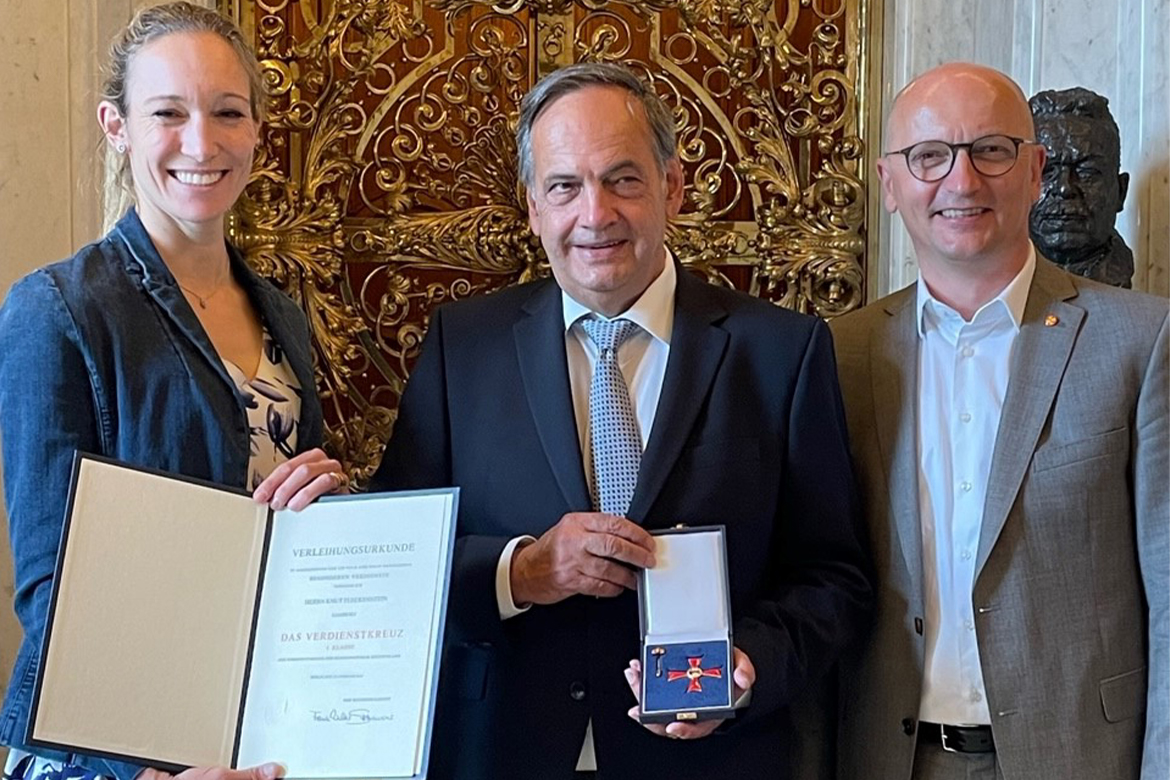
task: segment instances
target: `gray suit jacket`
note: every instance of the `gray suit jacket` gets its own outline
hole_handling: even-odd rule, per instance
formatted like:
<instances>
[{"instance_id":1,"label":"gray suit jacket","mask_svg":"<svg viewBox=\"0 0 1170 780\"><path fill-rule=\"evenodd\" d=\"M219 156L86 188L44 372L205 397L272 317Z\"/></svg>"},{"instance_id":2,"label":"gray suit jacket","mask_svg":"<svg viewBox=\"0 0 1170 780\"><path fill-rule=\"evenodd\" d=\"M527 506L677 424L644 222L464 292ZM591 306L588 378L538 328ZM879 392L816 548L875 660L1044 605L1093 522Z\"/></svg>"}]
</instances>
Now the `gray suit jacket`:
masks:
<instances>
[{"instance_id":1,"label":"gray suit jacket","mask_svg":"<svg viewBox=\"0 0 1170 780\"><path fill-rule=\"evenodd\" d=\"M1011 375L995 447L979 545L973 597L978 643L1000 766L1007 780L1162 780L1170 775L1170 470L1168 459L1167 301L1077 278L1040 258L1012 359ZM849 428L878 576L877 610L872 635L842 666L837 774L840 779L910 778L923 673L923 607L916 429L918 343L914 286L832 323Z\"/></svg>"}]
</instances>

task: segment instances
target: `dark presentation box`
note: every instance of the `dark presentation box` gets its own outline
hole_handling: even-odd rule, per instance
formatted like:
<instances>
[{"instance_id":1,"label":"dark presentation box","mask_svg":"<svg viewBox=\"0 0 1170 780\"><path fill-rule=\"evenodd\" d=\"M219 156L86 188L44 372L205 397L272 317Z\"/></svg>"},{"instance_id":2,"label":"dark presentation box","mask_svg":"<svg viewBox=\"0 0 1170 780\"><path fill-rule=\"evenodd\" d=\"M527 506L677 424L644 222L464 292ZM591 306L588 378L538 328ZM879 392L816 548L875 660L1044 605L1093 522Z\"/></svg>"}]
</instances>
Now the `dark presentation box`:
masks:
<instances>
[{"instance_id":1,"label":"dark presentation box","mask_svg":"<svg viewBox=\"0 0 1170 780\"><path fill-rule=\"evenodd\" d=\"M724 526L681 527L655 533L657 566L640 572L639 591L642 666L641 723L722 719L734 716L732 623Z\"/></svg>"}]
</instances>

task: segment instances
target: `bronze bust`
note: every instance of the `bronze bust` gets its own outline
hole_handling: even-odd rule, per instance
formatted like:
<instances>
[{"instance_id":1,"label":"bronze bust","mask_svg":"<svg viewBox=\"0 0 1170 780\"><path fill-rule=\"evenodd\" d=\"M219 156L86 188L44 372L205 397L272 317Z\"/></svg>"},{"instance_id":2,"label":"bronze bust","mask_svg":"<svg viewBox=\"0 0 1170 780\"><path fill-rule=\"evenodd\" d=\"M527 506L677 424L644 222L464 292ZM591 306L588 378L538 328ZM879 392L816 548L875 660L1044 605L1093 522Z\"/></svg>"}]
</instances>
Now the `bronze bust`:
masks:
<instances>
[{"instance_id":1,"label":"bronze bust","mask_svg":"<svg viewBox=\"0 0 1170 780\"><path fill-rule=\"evenodd\" d=\"M1120 136L1106 98L1082 87L1064 90L1039 92L1029 100L1036 126L1037 140L1046 147L1048 154L1044 169L1041 195L1030 214L1030 235L1039 252L1073 273L1119 287L1130 288L1133 271L1133 254L1114 226L1116 214L1122 210L1129 183L1129 174L1120 172Z\"/></svg>"}]
</instances>

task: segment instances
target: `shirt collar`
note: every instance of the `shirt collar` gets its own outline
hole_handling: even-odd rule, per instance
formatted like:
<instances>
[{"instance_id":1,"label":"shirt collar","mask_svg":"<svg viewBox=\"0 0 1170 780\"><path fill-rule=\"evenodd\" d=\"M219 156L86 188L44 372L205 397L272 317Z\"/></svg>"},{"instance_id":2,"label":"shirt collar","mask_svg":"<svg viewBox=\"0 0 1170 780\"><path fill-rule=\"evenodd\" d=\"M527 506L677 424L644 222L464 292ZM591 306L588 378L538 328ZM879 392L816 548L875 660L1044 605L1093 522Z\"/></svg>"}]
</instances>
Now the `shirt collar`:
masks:
<instances>
[{"instance_id":1,"label":"shirt collar","mask_svg":"<svg viewBox=\"0 0 1170 780\"><path fill-rule=\"evenodd\" d=\"M589 309L562 290L562 301L564 321L566 332L579 320L590 315L603 319L623 318L633 322L659 341L669 345L673 323L675 293L677 281L677 274L672 253L667 248L664 269L634 303L625 311L613 318L607 318Z\"/></svg>"},{"instance_id":2,"label":"shirt collar","mask_svg":"<svg viewBox=\"0 0 1170 780\"><path fill-rule=\"evenodd\" d=\"M1029 241L1029 252L1024 265L1008 285L993 299L984 304L972 317L971 322L979 320L982 313L993 308L998 308L1009 316L1016 332L1021 328L1024 312L1036 265L1036 255L1034 246ZM923 337L932 320L944 313L948 312L961 320L960 316L951 307L935 298L919 272L916 290L917 325L919 338Z\"/></svg>"}]
</instances>

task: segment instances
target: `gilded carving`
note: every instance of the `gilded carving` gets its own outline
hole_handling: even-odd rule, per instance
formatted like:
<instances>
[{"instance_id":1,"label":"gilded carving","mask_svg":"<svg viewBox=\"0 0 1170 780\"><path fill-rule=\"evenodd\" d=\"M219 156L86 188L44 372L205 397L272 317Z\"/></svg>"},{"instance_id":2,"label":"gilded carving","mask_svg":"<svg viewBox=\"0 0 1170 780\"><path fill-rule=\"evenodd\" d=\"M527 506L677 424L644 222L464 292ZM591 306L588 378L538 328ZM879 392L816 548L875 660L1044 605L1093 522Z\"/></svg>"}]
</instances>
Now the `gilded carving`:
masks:
<instances>
[{"instance_id":1,"label":"gilded carving","mask_svg":"<svg viewBox=\"0 0 1170 780\"><path fill-rule=\"evenodd\" d=\"M368 476L392 427L395 409L433 308L441 303L547 274L543 252L528 228L512 135L520 98L540 75L573 60L625 61L655 87L675 115L687 183L686 204L668 237L675 254L692 271L795 309L833 317L862 303L866 205L862 108L862 21L868 0L658 0L611 2L586 0L219 0L254 38L269 92L268 119L253 179L231 223L231 233L253 265L288 291L306 309L316 343L318 376L330 421L330 443L358 481Z\"/></svg>"}]
</instances>

